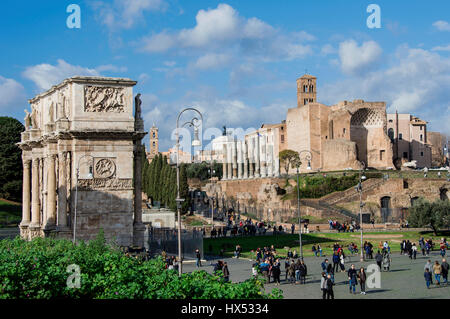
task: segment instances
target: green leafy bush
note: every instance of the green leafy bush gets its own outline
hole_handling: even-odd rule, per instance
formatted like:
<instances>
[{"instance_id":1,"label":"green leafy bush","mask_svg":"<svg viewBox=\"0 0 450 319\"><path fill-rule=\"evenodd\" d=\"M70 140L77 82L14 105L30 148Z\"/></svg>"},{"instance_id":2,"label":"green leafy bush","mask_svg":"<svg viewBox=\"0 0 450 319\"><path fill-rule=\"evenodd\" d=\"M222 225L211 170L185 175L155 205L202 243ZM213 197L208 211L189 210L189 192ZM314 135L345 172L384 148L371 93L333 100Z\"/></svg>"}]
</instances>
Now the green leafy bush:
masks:
<instances>
[{"instance_id":1,"label":"green leafy bush","mask_svg":"<svg viewBox=\"0 0 450 319\"><path fill-rule=\"evenodd\" d=\"M239 299L282 298L281 291L274 288L273 293L266 294L263 289L263 280L253 278L241 283L227 283L218 275L211 275L204 271L183 274L181 279L175 270L165 270L165 265L162 259L158 258L147 261L124 255L121 251L113 247L105 245L104 237L100 234L97 239L88 243L81 242L77 245L73 245L71 241L37 238L31 241L26 241L19 239L0 241L0 298L6 299L15 298L34 298L38 299L57 298L91 298L110 299L114 298L161 299L208 299L212 298ZM71 273L67 272L67 267L72 264L80 266L81 282L80 288L68 288L67 281Z\"/></svg>"},{"instance_id":2,"label":"green leafy bush","mask_svg":"<svg viewBox=\"0 0 450 319\"><path fill-rule=\"evenodd\" d=\"M358 184L359 180L359 174L353 174L351 175L339 177L332 176L322 177L324 176L305 177L300 177L300 198L319 198L328 194L338 191L343 191ZM283 199L291 199L296 198L298 189L294 188L291 193L286 195Z\"/></svg>"}]
</instances>

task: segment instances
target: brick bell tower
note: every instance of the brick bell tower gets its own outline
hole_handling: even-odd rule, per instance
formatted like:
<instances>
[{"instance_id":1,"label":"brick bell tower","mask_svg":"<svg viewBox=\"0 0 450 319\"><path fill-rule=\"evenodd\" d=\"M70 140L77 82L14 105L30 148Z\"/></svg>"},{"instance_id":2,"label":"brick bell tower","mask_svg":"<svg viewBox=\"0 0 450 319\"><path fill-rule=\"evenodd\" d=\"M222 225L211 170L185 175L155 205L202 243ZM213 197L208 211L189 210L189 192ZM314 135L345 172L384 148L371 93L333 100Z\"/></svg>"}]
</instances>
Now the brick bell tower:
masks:
<instances>
[{"instance_id":1,"label":"brick bell tower","mask_svg":"<svg viewBox=\"0 0 450 319\"><path fill-rule=\"evenodd\" d=\"M301 107L309 103L317 102L316 97L316 84L317 78L311 75L306 74L301 77L297 79L297 93L298 107Z\"/></svg>"},{"instance_id":2,"label":"brick bell tower","mask_svg":"<svg viewBox=\"0 0 450 319\"><path fill-rule=\"evenodd\" d=\"M153 124L152 128L150 130L150 151L149 158L153 159L159 152L159 147L158 142L159 144L158 128Z\"/></svg>"}]
</instances>

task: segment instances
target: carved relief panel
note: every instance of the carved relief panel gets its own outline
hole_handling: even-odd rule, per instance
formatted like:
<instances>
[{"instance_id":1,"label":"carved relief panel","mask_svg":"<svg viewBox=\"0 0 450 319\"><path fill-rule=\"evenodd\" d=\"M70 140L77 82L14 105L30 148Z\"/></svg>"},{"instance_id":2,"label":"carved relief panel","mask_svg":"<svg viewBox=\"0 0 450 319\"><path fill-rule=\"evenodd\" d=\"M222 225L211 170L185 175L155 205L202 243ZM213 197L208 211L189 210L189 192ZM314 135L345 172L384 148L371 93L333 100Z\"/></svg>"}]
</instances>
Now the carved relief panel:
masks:
<instances>
[{"instance_id":1,"label":"carved relief panel","mask_svg":"<svg viewBox=\"0 0 450 319\"><path fill-rule=\"evenodd\" d=\"M111 178L115 176L116 170L115 159L111 158L95 158L94 161L94 178L105 179Z\"/></svg>"},{"instance_id":2,"label":"carved relief panel","mask_svg":"<svg viewBox=\"0 0 450 319\"><path fill-rule=\"evenodd\" d=\"M125 88L106 87L90 86L85 86L85 103L84 112L104 112L123 113L125 105Z\"/></svg>"}]
</instances>

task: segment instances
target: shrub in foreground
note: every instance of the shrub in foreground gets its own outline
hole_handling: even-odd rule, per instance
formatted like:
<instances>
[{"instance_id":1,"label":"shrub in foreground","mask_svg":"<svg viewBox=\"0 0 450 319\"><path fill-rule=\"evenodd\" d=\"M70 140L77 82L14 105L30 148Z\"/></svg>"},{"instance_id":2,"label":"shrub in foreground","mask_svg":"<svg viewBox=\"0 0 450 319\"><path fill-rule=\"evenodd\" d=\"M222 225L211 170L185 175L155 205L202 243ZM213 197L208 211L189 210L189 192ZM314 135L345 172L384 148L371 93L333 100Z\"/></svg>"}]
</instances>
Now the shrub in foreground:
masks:
<instances>
[{"instance_id":1,"label":"shrub in foreground","mask_svg":"<svg viewBox=\"0 0 450 319\"><path fill-rule=\"evenodd\" d=\"M82 242L74 246L71 241L37 238L29 242L17 238L13 240L0 240L0 298L98 298L102 299L117 298L162 299L251 299L282 298L281 291L276 289L268 294L264 292L262 280L253 278L241 283L227 283L218 275L212 275L204 271L183 274L181 279L176 271L165 269L165 265L162 259L158 258L147 261L125 256L121 251L111 246L106 246L102 237L87 244ZM67 282L71 273L67 272L67 267L73 264L79 265L81 275L80 288L69 288Z\"/></svg>"}]
</instances>

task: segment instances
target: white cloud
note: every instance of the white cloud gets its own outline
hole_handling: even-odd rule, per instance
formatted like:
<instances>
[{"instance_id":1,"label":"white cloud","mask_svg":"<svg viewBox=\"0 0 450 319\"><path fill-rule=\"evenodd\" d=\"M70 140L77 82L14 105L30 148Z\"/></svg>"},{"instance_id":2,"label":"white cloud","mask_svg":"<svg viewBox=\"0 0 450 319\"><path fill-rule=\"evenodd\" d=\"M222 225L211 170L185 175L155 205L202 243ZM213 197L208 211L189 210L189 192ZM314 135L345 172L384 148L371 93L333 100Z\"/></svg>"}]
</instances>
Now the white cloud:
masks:
<instances>
[{"instance_id":1,"label":"white cloud","mask_svg":"<svg viewBox=\"0 0 450 319\"><path fill-rule=\"evenodd\" d=\"M151 126L154 122L159 129L160 143L160 149L163 150L173 146L174 142L171 137L176 125L176 118L180 110L180 105L188 105L196 108L203 114L204 120L203 133L208 129L213 129L220 132L224 124L229 128L239 128L244 131L258 127L263 123L273 123L280 122L285 116L288 104L270 104L259 108L255 106L249 105L239 99L219 97L217 93L214 89L208 87L204 87L194 91L187 92L185 96L175 101L169 102L165 102L161 100L153 94L143 94L142 101L145 124L146 128ZM182 119L186 120L195 114L184 114ZM204 141L206 146L208 141Z\"/></svg>"},{"instance_id":2,"label":"white cloud","mask_svg":"<svg viewBox=\"0 0 450 319\"><path fill-rule=\"evenodd\" d=\"M168 67L174 67L176 65L176 61L164 61L163 64Z\"/></svg>"},{"instance_id":3,"label":"white cloud","mask_svg":"<svg viewBox=\"0 0 450 319\"><path fill-rule=\"evenodd\" d=\"M18 82L13 79L11 79L0 76L0 111L5 110L10 107L21 107L17 104L26 102L25 99L25 91L23 86Z\"/></svg>"},{"instance_id":4,"label":"white cloud","mask_svg":"<svg viewBox=\"0 0 450 319\"><path fill-rule=\"evenodd\" d=\"M93 1L92 6L98 15L98 18L102 24L106 25L110 30L129 29L133 27L140 22L144 20L144 11L153 12L166 11L168 4L163 0L114 0L113 4L101 1Z\"/></svg>"},{"instance_id":5,"label":"white cloud","mask_svg":"<svg viewBox=\"0 0 450 319\"><path fill-rule=\"evenodd\" d=\"M382 53L382 49L377 43L373 41L369 41L365 42L360 46L358 46L357 42L353 40L346 40L348 41L341 42L339 46L339 55L341 64L341 68L344 73L351 74L361 74L372 68L374 63L379 59Z\"/></svg>"},{"instance_id":6,"label":"white cloud","mask_svg":"<svg viewBox=\"0 0 450 319\"><path fill-rule=\"evenodd\" d=\"M321 55L327 55L334 54L338 52L338 50L334 48L331 44L326 44L322 47L321 51Z\"/></svg>"},{"instance_id":7,"label":"white cloud","mask_svg":"<svg viewBox=\"0 0 450 319\"><path fill-rule=\"evenodd\" d=\"M33 66L27 67L23 73L24 77L34 82L41 91L44 91L50 88L50 87L59 83L63 80L70 77L75 76L99 76L99 72L95 69L91 69L79 66L75 66L68 63L61 59L57 60L57 65L53 65L45 63Z\"/></svg>"},{"instance_id":8,"label":"white cloud","mask_svg":"<svg viewBox=\"0 0 450 319\"><path fill-rule=\"evenodd\" d=\"M342 100L363 99L367 101L386 101L389 113L397 111L405 113L410 113L420 117L424 120L429 121L431 130L439 130L450 135L450 113L447 108L450 100L450 59L439 55L438 53L418 48L410 48L406 46L400 46L392 57L392 63L383 70L376 70L368 73L362 78L358 76L351 76L346 79L324 85L320 91L323 92L317 99L330 105Z\"/></svg>"},{"instance_id":9,"label":"white cloud","mask_svg":"<svg viewBox=\"0 0 450 319\"><path fill-rule=\"evenodd\" d=\"M244 55L252 58L257 57L264 61L277 60L289 60L301 58L312 53L311 47L303 42L315 40L315 37L304 31L293 32L285 35L279 30L256 17L248 18L241 17L234 8L226 4L219 4L217 8L199 11L196 16L196 25L192 28L173 31L165 30L159 33L153 34L142 39L143 46L142 51L152 53L166 52L171 50L182 54L191 53L196 50L203 54L231 52L236 55Z\"/></svg>"},{"instance_id":10,"label":"white cloud","mask_svg":"<svg viewBox=\"0 0 450 319\"><path fill-rule=\"evenodd\" d=\"M121 73L127 72L127 67L120 67L110 64L106 65L102 65L95 68L96 71L100 73L102 72L106 72Z\"/></svg>"},{"instance_id":11,"label":"white cloud","mask_svg":"<svg viewBox=\"0 0 450 319\"><path fill-rule=\"evenodd\" d=\"M432 48L431 50L434 51L450 51L450 45L446 45L448 46L437 46Z\"/></svg>"},{"instance_id":12,"label":"white cloud","mask_svg":"<svg viewBox=\"0 0 450 319\"><path fill-rule=\"evenodd\" d=\"M434 22L433 25L436 28L440 31L450 31L450 24L446 21L441 20Z\"/></svg>"},{"instance_id":13,"label":"white cloud","mask_svg":"<svg viewBox=\"0 0 450 319\"><path fill-rule=\"evenodd\" d=\"M230 55L224 54L209 53L200 57L190 66L194 68L194 69L205 70L216 69L224 67L231 59Z\"/></svg>"}]
</instances>

